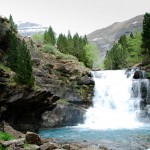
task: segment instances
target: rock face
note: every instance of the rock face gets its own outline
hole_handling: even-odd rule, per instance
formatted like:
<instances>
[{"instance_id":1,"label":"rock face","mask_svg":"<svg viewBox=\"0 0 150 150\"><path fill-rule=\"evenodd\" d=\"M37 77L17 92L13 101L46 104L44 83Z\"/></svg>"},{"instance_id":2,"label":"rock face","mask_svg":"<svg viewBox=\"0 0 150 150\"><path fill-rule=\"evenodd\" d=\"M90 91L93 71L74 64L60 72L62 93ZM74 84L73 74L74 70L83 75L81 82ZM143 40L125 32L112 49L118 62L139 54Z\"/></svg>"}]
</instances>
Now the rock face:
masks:
<instances>
[{"instance_id":1,"label":"rock face","mask_svg":"<svg viewBox=\"0 0 150 150\"><path fill-rule=\"evenodd\" d=\"M7 25L5 34L1 34L0 30L0 49L3 49L0 51L2 58L0 64L0 122L5 120L12 126L16 129L23 132L30 131L36 131L42 126L47 123L45 118L45 123L42 122L42 114L46 112L52 113L57 116L54 118L60 119L57 123L53 123L49 126L63 126L67 124L73 125L80 121L81 123L83 116L83 109L77 109L76 105L80 106L80 108L87 107L91 104L92 100L94 83L91 77L90 70L82 65L80 63L76 58L72 58L68 59L62 54L56 50L55 54L48 53L44 53L42 45L38 45L38 44L31 41L31 38L27 37L24 38L17 34L17 37L26 41L29 50L33 61L33 74L35 78L35 84L33 88L17 84L14 80L15 73L11 69L7 67L7 63L5 59L8 43L7 37L10 29L9 20L0 18L0 26L5 26ZM66 106L62 106L56 107L58 99L63 99L67 104ZM58 114L60 110L62 113L62 119ZM73 119L73 115L78 115L76 116Z\"/></svg>"},{"instance_id":2,"label":"rock face","mask_svg":"<svg viewBox=\"0 0 150 150\"><path fill-rule=\"evenodd\" d=\"M143 16L144 15L140 15L126 21L122 22L117 22L105 28L97 30L93 32L88 35L87 36L89 41L95 43L98 47L100 51L101 57L101 58L105 58L106 52L108 50L110 50L114 42L118 40L119 39L121 35L126 34L124 35L129 35L130 33L135 31L136 28L139 32L140 31L142 30Z\"/></svg>"},{"instance_id":3,"label":"rock face","mask_svg":"<svg viewBox=\"0 0 150 150\"><path fill-rule=\"evenodd\" d=\"M43 113L42 118L43 122L42 120L42 127L46 128L51 127L70 126L77 125L79 123L83 123L85 111L81 108L76 108L72 106L69 106L57 105L57 107L51 111L45 111L47 112Z\"/></svg>"},{"instance_id":4,"label":"rock face","mask_svg":"<svg viewBox=\"0 0 150 150\"><path fill-rule=\"evenodd\" d=\"M41 122L41 115L47 110L51 110L56 107L56 105L55 101L56 101L60 98L56 96L55 96L49 91L47 90L35 91L31 89L27 88L22 88L18 89L17 87L7 87L7 86L3 88L3 91L1 96L1 100L0 102L4 102L1 108L1 111L3 106L6 109L2 111L1 112L1 120L5 120L8 122L18 130L26 132L27 130L30 131L36 131L39 129Z\"/></svg>"}]
</instances>

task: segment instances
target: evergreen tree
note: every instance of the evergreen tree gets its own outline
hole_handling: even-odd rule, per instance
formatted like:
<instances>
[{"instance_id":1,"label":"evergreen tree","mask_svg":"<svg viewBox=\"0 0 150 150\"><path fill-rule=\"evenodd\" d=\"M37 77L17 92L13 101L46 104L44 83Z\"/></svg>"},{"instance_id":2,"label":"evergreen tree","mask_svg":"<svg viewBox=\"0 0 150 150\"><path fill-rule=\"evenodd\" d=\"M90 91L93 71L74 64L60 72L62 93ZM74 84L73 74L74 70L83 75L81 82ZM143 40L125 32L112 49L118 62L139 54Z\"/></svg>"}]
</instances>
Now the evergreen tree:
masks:
<instances>
[{"instance_id":1,"label":"evergreen tree","mask_svg":"<svg viewBox=\"0 0 150 150\"><path fill-rule=\"evenodd\" d=\"M15 34L11 32L10 31L9 40L9 47L7 53L7 63L10 68L11 68L15 73L17 69L18 57L18 40Z\"/></svg>"},{"instance_id":2,"label":"evergreen tree","mask_svg":"<svg viewBox=\"0 0 150 150\"><path fill-rule=\"evenodd\" d=\"M118 43L120 44L124 47L122 48L127 48L127 39L126 35L123 35L119 38Z\"/></svg>"},{"instance_id":3,"label":"evergreen tree","mask_svg":"<svg viewBox=\"0 0 150 150\"><path fill-rule=\"evenodd\" d=\"M142 40L142 48L146 49L145 50L145 54L149 55L148 56L148 62L150 62L150 13L146 13L144 16L143 25Z\"/></svg>"},{"instance_id":4,"label":"evergreen tree","mask_svg":"<svg viewBox=\"0 0 150 150\"><path fill-rule=\"evenodd\" d=\"M23 42L22 40L19 46L18 61L18 65L17 67L15 80L19 83L22 84L26 84L31 86L34 85L34 78L32 74L32 66L31 57L25 41L24 39Z\"/></svg>"},{"instance_id":5,"label":"evergreen tree","mask_svg":"<svg viewBox=\"0 0 150 150\"><path fill-rule=\"evenodd\" d=\"M68 54L72 54L71 55L73 54L74 45L72 36L70 32L71 31L68 31L67 40L67 50Z\"/></svg>"},{"instance_id":6,"label":"evergreen tree","mask_svg":"<svg viewBox=\"0 0 150 150\"><path fill-rule=\"evenodd\" d=\"M56 39L55 34L51 26L48 28L48 31L45 31L44 36L44 42L47 43L51 44L53 47L56 43Z\"/></svg>"},{"instance_id":7,"label":"evergreen tree","mask_svg":"<svg viewBox=\"0 0 150 150\"><path fill-rule=\"evenodd\" d=\"M132 32L130 34L130 38L132 38L133 40L134 36Z\"/></svg>"},{"instance_id":8,"label":"evergreen tree","mask_svg":"<svg viewBox=\"0 0 150 150\"><path fill-rule=\"evenodd\" d=\"M14 23L13 18L10 14L9 19L11 32L17 33L17 25Z\"/></svg>"},{"instance_id":9,"label":"evergreen tree","mask_svg":"<svg viewBox=\"0 0 150 150\"><path fill-rule=\"evenodd\" d=\"M120 69L126 67L127 63L126 65L127 52L125 48L119 43L115 43L110 51L108 52L107 53L104 63L106 69L113 69L111 70Z\"/></svg>"},{"instance_id":10,"label":"evergreen tree","mask_svg":"<svg viewBox=\"0 0 150 150\"><path fill-rule=\"evenodd\" d=\"M75 57L79 58L79 51L80 49L79 36L77 32L73 37L74 48L73 49L72 55L77 56Z\"/></svg>"},{"instance_id":11,"label":"evergreen tree","mask_svg":"<svg viewBox=\"0 0 150 150\"><path fill-rule=\"evenodd\" d=\"M65 35L61 34L60 34L57 40L57 47L59 51L63 53L68 54L67 43L67 39Z\"/></svg>"}]
</instances>

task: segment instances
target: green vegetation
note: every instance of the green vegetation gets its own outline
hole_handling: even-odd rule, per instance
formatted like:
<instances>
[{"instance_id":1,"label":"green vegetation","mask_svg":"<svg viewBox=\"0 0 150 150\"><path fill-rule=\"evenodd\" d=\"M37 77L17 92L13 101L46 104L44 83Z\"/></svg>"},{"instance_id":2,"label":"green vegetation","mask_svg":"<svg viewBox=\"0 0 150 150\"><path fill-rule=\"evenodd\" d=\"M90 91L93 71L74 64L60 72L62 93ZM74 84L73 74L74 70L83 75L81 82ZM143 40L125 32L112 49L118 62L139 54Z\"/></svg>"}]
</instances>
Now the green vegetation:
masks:
<instances>
[{"instance_id":1,"label":"green vegetation","mask_svg":"<svg viewBox=\"0 0 150 150\"><path fill-rule=\"evenodd\" d=\"M62 34L60 34L57 40L57 47L59 51L65 54L67 54L75 56L80 61L84 63L86 67L91 68L93 67L95 61L96 63L99 57L96 56L99 56L99 52L96 46L92 44L89 44L85 35L84 37L78 35L78 33L76 33L73 37L69 32L67 36L66 36Z\"/></svg>"},{"instance_id":2,"label":"green vegetation","mask_svg":"<svg viewBox=\"0 0 150 150\"><path fill-rule=\"evenodd\" d=\"M55 34L51 26L47 31L45 31L44 35L40 34L36 34L32 36L32 39L39 44L43 44L41 51L52 54L56 55L57 59L72 59L77 60L77 59L81 62L83 62L86 67L91 68L95 67L97 68L101 67L98 65L100 64L99 57L100 56L99 51L96 46L97 45L91 44L89 43L86 36L79 36L79 34L77 32L73 37L69 31L67 36L61 33L56 40Z\"/></svg>"},{"instance_id":3,"label":"green vegetation","mask_svg":"<svg viewBox=\"0 0 150 150\"><path fill-rule=\"evenodd\" d=\"M0 68L4 70L6 73L11 73L11 69L3 64L3 63L0 62Z\"/></svg>"},{"instance_id":4,"label":"green vegetation","mask_svg":"<svg viewBox=\"0 0 150 150\"><path fill-rule=\"evenodd\" d=\"M144 56L148 56L146 57L145 58L145 62L146 60L149 64L150 60L150 13L146 13L144 16L143 25L142 40L142 48L144 48L143 51Z\"/></svg>"},{"instance_id":5,"label":"green vegetation","mask_svg":"<svg viewBox=\"0 0 150 150\"><path fill-rule=\"evenodd\" d=\"M149 64L150 60L150 21L150 13L146 13L144 16L143 25L143 32L141 33L135 31L135 33L131 33L129 37L124 36L126 35L121 36L119 40L113 46L111 50L107 52L104 62L105 69L120 69L133 66L135 64L144 62L144 64Z\"/></svg>"},{"instance_id":6,"label":"green vegetation","mask_svg":"<svg viewBox=\"0 0 150 150\"><path fill-rule=\"evenodd\" d=\"M31 36L32 40L39 44L43 44L44 40L44 35L40 33L36 33L38 34L35 34Z\"/></svg>"},{"instance_id":7,"label":"green vegetation","mask_svg":"<svg viewBox=\"0 0 150 150\"><path fill-rule=\"evenodd\" d=\"M7 65L15 72L16 72L18 63L18 57L19 49L18 48L19 42L16 36L17 35L12 32L10 32L9 39L9 47L7 53Z\"/></svg>"},{"instance_id":8,"label":"green vegetation","mask_svg":"<svg viewBox=\"0 0 150 150\"><path fill-rule=\"evenodd\" d=\"M84 63L86 67L90 68L94 67L99 68L99 61L98 61L100 56L99 51L96 46L97 45L91 44L86 44L83 48L81 55L82 53L82 55L80 60Z\"/></svg>"},{"instance_id":9,"label":"green vegetation","mask_svg":"<svg viewBox=\"0 0 150 150\"><path fill-rule=\"evenodd\" d=\"M29 54L29 49L27 47L25 40L21 41L17 38L17 32L15 24L13 21L13 19L11 15L10 17L10 21L11 27L9 39L8 41L9 45L7 55L7 64L15 73L16 71L15 81L20 84L26 84L30 86L33 86L34 84L34 78L32 74L32 65L30 53Z\"/></svg>"},{"instance_id":10,"label":"green vegetation","mask_svg":"<svg viewBox=\"0 0 150 150\"><path fill-rule=\"evenodd\" d=\"M48 53L52 54L56 54L57 53L57 49L53 46L50 44L44 44L42 47L42 51Z\"/></svg>"},{"instance_id":11,"label":"green vegetation","mask_svg":"<svg viewBox=\"0 0 150 150\"><path fill-rule=\"evenodd\" d=\"M13 136L8 133L4 132L1 132L0 130L0 140L4 141L8 141L16 138L13 137Z\"/></svg>"},{"instance_id":12,"label":"green vegetation","mask_svg":"<svg viewBox=\"0 0 150 150\"><path fill-rule=\"evenodd\" d=\"M26 84L30 86L33 86L34 84L34 78L32 74L32 65L31 56L28 49L25 41L23 40L19 46L19 49L18 60L16 74L15 79L17 82L18 83L22 84Z\"/></svg>"},{"instance_id":13,"label":"green vegetation","mask_svg":"<svg viewBox=\"0 0 150 150\"><path fill-rule=\"evenodd\" d=\"M9 16L10 28L13 33L17 33L17 25L14 23L12 15Z\"/></svg>"},{"instance_id":14,"label":"green vegetation","mask_svg":"<svg viewBox=\"0 0 150 150\"><path fill-rule=\"evenodd\" d=\"M141 63L143 58L142 53L141 55L142 50L141 48L142 40L141 42L142 36L141 38L141 33L135 32L134 34L130 34L130 36L128 37L124 36L126 35L121 36L117 43L114 44L111 50L107 52L106 57L104 63L105 69L111 69L115 70L116 69L120 69L130 67L134 65L134 64Z\"/></svg>"},{"instance_id":15,"label":"green vegetation","mask_svg":"<svg viewBox=\"0 0 150 150\"><path fill-rule=\"evenodd\" d=\"M56 41L55 33L54 32L51 26L50 26L46 32L45 30L44 37L44 43L48 44L46 43L48 43L52 45L53 47L55 45Z\"/></svg>"},{"instance_id":16,"label":"green vegetation","mask_svg":"<svg viewBox=\"0 0 150 150\"><path fill-rule=\"evenodd\" d=\"M67 100L66 99L62 99L62 98L58 100L57 103L57 104L68 105L69 104Z\"/></svg>"}]
</instances>

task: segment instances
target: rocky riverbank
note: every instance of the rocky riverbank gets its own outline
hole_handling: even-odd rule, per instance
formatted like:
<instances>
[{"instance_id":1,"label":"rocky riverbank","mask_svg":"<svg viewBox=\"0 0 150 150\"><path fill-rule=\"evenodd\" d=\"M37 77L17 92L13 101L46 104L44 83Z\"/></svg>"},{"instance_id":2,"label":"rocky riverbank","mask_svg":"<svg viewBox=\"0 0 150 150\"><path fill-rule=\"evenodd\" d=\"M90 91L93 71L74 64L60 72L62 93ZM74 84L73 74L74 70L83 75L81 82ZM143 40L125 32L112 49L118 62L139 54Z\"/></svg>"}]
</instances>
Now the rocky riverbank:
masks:
<instances>
[{"instance_id":1,"label":"rocky riverbank","mask_svg":"<svg viewBox=\"0 0 150 150\"><path fill-rule=\"evenodd\" d=\"M28 132L25 134L22 133L13 129L10 125L5 122L3 122L3 126L1 126L1 130L6 132L12 135L15 139L8 141L0 141L0 147L6 148L9 150L34 150L58 150L146 150L150 148L150 144L149 143L150 139L149 135L142 136L132 136L128 137L128 140L126 139L123 140L119 139L115 141L113 140L104 139L92 142L93 141L87 141L73 142L67 142L54 139L46 139L42 138L37 134L32 132Z\"/></svg>"}]
</instances>

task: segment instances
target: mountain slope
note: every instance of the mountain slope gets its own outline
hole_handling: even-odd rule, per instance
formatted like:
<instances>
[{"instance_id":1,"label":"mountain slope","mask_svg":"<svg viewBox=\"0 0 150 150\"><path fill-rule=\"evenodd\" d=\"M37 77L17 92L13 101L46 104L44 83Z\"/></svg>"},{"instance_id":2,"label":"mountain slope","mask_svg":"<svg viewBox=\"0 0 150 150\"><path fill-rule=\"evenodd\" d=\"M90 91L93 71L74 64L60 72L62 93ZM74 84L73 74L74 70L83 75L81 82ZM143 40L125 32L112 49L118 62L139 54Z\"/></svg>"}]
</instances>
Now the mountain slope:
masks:
<instances>
[{"instance_id":1,"label":"mountain slope","mask_svg":"<svg viewBox=\"0 0 150 150\"><path fill-rule=\"evenodd\" d=\"M143 15L140 15L123 22L117 22L105 28L97 30L93 32L88 35L87 36L89 41L96 44L101 52L101 58L104 58L107 50L110 50L114 42L119 39L121 35L125 34L128 35L132 32L133 32L137 29L139 31L143 30L142 29Z\"/></svg>"}]
</instances>

